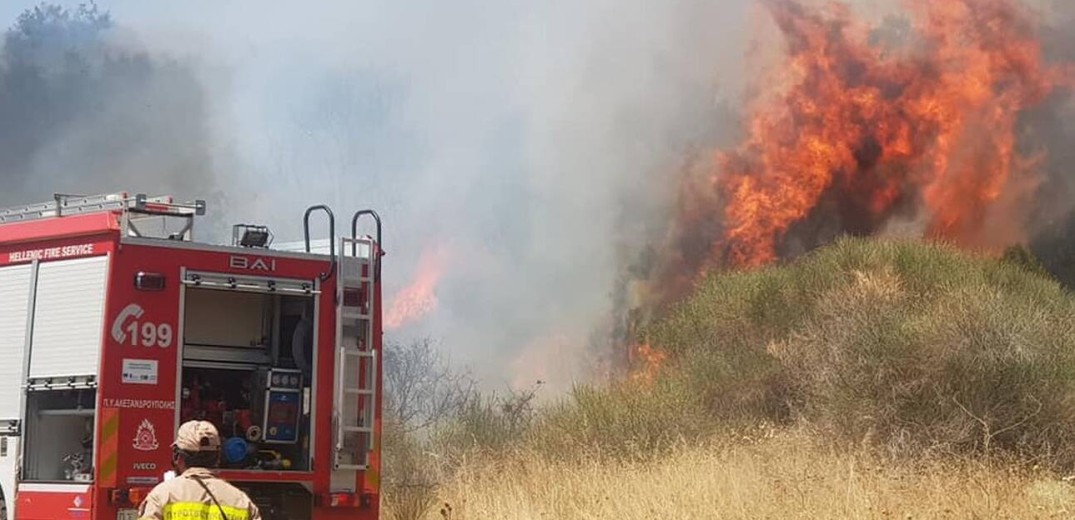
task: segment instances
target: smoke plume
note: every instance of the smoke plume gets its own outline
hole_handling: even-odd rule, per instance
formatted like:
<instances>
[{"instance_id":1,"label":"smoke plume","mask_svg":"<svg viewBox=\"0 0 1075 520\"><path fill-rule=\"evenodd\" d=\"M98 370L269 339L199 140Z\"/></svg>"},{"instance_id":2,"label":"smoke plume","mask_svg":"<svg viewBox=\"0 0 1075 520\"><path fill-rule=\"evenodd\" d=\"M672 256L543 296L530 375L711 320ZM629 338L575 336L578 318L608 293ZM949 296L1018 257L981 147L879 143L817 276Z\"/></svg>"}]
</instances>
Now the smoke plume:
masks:
<instances>
[{"instance_id":1,"label":"smoke plume","mask_svg":"<svg viewBox=\"0 0 1075 520\"><path fill-rule=\"evenodd\" d=\"M92 5L72 9L44 4L25 9L3 35L0 51L0 206L51 200L53 193L92 194L126 190L215 199L217 184L213 167L212 142L205 93L194 70L187 64L147 51L107 13Z\"/></svg>"},{"instance_id":2,"label":"smoke plume","mask_svg":"<svg viewBox=\"0 0 1075 520\"><path fill-rule=\"evenodd\" d=\"M93 191L116 184L203 198L227 189L227 206L214 205L209 212L229 222L260 222L271 226L279 241L302 239L301 214L309 204L327 203L335 209L340 232L355 209L374 208L385 219L385 304L418 295L388 340L433 336L456 365L466 364L490 386L546 381L559 389L591 376L591 368L629 335L635 317L628 313L686 286L705 268L754 264L745 258L787 259L843 233L876 234L905 228L918 235L966 236L974 246L1033 240L1049 222L1064 237L1070 222L1070 144L1063 70L1072 53L1069 6L1061 2L1036 17L1022 4L992 0L974 3L973 18L962 19L965 1L928 2L942 8L937 22L956 39L937 39L916 24L930 21L924 1L857 2L845 13L794 1L548 2L334 1L300 7L255 1L158 3L112 0L106 25L71 16L63 39L38 35L48 52L18 50L19 22L5 41L0 90L0 202L45 199L54 191ZM957 95L961 73L945 63L986 64L968 71L1004 103L967 94L952 112L914 118L911 109L927 112L928 90ZM804 171L817 173L801 205L782 188L804 181ZM0 15L14 19L32 0L18 0L0 5ZM949 158L953 175L938 177L926 166L941 157ZM942 210L953 201L971 208L953 221ZM996 192L1019 219L1010 220L990 198ZM828 163L814 159L808 150L839 150ZM990 189L965 201L958 196L964 186ZM974 115L950 133L946 126L958 115ZM955 139L947 151L937 149L938 135ZM319 220L313 237L328 236Z\"/></svg>"},{"instance_id":3,"label":"smoke plume","mask_svg":"<svg viewBox=\"0 0 1075 520\"><path fill-rule=\"evenodd\" d=\"M111 14L109 29L94 32L94 46L78 48L90 56L141 55L144 71L133 79L115 77L95 63L94 94L67 93L94 108L89 114L60 111L61 121L36 131L33 152L4 170L5 182L16 182L18 193L4 189L5 202L48 197L54 191L97 191L120 180L139 180L145 191L181 190L203 198L202 184L228 190L228 206L210 205L209 212L226 220L269 224L279 241L302 239L301 214L309 204L328 203L336 212L339 232L355 209L375 208L384 218L386 311L418 281L437 280L421 301L424 315L386 333L389 341L432 336L456 366L467 365L489 386L531 385L539 379L560 390L588 376L597 351L608 346L610 301L624 296L618 288L619 267L659 233L675 186L667 174L682 165L684 149L728 140L733 125L721 115L741 91L749 2L694 0L627 5L617 1L557 2L338 1L300 6L252 1L159 3L113 0L100 6ZM37 0L17 0L0 5L0 15L12 18ZM444 260L433 278L422 274L428 256ZM311 230L315 239L328 235L320 218ZM93 172L68 160L99 164Z\"/></svg>"}]
</instances>

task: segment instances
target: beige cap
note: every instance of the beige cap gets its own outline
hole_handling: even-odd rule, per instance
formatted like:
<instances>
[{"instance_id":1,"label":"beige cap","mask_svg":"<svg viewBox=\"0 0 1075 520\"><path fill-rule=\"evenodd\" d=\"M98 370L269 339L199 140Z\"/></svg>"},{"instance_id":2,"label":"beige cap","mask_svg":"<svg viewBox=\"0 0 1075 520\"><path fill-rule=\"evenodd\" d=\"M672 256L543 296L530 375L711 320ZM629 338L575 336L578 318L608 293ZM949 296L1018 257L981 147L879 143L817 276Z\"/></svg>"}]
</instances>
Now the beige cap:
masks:
<instances>
[{"instance_id":1,"label":"beige cap","mask_svg":"<svg viewBox=\"0 0 1075 520\"><path fill-rule=\"evenodd\" d=\"M185 423L180 426L176 435L176 439L172 446L188 452L211 451L218 451L221 445L218 431L212 423L205 421L192 420Z\"/></svg>"}]
</instances>

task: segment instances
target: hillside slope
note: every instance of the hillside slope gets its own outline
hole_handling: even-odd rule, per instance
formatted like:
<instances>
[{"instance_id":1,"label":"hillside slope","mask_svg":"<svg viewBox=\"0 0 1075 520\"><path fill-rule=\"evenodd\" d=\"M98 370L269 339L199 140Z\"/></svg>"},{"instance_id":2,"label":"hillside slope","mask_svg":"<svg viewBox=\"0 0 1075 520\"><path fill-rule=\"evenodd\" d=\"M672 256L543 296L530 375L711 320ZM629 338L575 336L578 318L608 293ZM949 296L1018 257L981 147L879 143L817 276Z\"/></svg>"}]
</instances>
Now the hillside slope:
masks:
<instances>
[{"instance_id":1,"label":"hillside slope","mask_svg":"<svg viewBox=\"0 0 1075 520\"><path fill-rule=\"evenodd\" d=\"M895 454L952 453L982 453L999 448L1064 464L1075 462L1075 299L1055 282L1020 263L972 256L945 246L847 238L787 266L710 276L694 295L646 332L646 339L679 362L667 376L702 397L700 404L715 416L759 418L807 425L829 439L874 442Z\"/></svg>"},{"instance_id":2,"label":"hillside slope","mask_svg":"<svg viewBox=\"0 0 1075 520\"><path fill-rule=\"evenodd\" d=\"M545 414L532 438L557 454L582 445L605 453L643 452L686 439L700 439L730 427L762 422L803 427L836 444L869 445L895 456L1011 454L1059 467L1075 463L1075 298L1024 259L1002 260L971 255L942 245L847 238L787 265L710 275L688 298L643 331L641 341L667 356L655 370L657 378L651 386L631 381L609 388L579 388L569 400Z\"/></svg>"}]
</instances>

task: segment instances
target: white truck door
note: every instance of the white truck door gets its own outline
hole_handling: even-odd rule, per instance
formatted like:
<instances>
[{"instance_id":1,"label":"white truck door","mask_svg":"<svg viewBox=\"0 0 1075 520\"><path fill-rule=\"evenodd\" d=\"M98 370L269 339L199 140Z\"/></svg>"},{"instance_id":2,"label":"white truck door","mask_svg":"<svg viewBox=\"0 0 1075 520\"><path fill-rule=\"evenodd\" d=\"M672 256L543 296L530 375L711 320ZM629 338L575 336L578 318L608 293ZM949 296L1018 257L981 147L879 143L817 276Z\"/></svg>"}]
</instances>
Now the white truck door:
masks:
<instances>
[{"instance_id":1,"label":"white truck door","mask_svg":"<svg viewBox=\"0 0 1075 520\"><path fill-rule=\"evenodd\" d=\"M6 503L8 518L14 518L14 498L19 449L17 433L20 426L21 384L26 381L24 355L27 338L26 333L29 312L32 269L30 265L0 267L0 490Z\"/></svg>"},{"instance_id":2,"label":"white truck door","mask_svg":"<svg viewBox=\"0 0 1075 520\"><path fill-rule=\"evenodd\" d=\"M40 263L38 268L29 373L30 378L98 375L103 329L104 307L109 256L94 257Z\"/></svg>"}]
</instances>

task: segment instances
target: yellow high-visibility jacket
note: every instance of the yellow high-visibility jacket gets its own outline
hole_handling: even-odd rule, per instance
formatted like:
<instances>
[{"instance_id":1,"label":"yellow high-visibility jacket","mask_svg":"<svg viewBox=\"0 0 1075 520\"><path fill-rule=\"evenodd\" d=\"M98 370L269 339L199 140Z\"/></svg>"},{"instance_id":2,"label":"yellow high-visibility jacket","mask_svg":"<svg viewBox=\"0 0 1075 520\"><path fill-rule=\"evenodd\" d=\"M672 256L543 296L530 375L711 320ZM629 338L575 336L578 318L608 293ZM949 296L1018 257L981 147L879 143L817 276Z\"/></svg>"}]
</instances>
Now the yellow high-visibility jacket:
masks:
<instances>
[{"instance_id":1,"label":"yellow high-visibility jacket","mask_svg":"<svg viewBox=\"0 0 1075 520\"><path fill-rule=\"evenodd\" d=\"M257 507L245 493L223 480L215 476L210 470L202 468L190 468L181 475L158 485L149 493L139 508L139 520L226 520L256 520L262 520ZM206 491L207 487L216 501Z\"/></svg>"}]
</instances>

